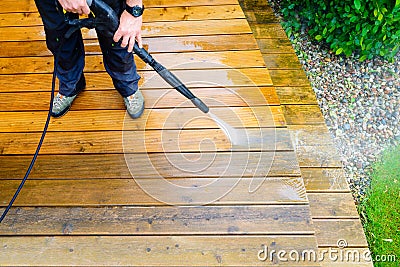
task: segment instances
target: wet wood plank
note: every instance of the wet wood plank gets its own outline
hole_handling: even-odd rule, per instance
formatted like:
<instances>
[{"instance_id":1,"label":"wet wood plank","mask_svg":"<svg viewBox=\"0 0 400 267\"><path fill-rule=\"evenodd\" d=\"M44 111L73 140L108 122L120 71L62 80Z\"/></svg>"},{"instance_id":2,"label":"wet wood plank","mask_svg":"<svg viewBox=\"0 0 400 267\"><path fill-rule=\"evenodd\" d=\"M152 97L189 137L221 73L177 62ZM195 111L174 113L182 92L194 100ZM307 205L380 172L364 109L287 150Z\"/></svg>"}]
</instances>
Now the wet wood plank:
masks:
<instances>
[{"instance_id":1,"label":"wet wood plank","mask_svg":"<svg viewBox=\"0 0 400 267\"><path fill-rule=\"evenodd\" d=\"M350 192L349 187L345 177L344 169L340 168L301 168L301 173L304 180L304 184L308 192Z\"/></svg>"},{"instance_id":2,"label":"wet wood plank","mask_svg":"<svg viewBox=\"0 0 400 267\"><path fill-rule=\"evenodd\" d=\"M172 2L169 0L158 0L156 1L150 1L146 4L146 8L157 7L170 7L174 6L176 7L199 6L210 5L208 6L228 5L237 4L237 0L175 0ZM16 12L36 12L37 10L33 0L24 0L17 3L13 0L1 0L0 7L1 13Z\"/></svg>"},{"instance_id":3,"label":"wet wood plank","mask_svg":"<svg viewBox=\"0 0 400 267\"><path fill-rule=\"evenodd\" d=\"M262 38L257 38L257 43L261 52L264 54L275 53L295 53L291 43L287 38L272 39Z\"/></svg>"},{"instance_id":4,"label":"wet wood plank","mask_svg":"<svg viewBox=\"0 0 400 267\"><path fill-rule=\"evenodd\" d=\"M295 104L314 104L314 105L318 104L315 94L312 88L308 85L309 86L299 87L276 87L276 92L279 97L280 103L284 105Z\"/></svg>"},{"instance_id":5,"label":"wet wood plank","mask_svg":"<svg viewBox=\"0 0 400 267\"><path fill-rule=\"evenodd\" d=\"M65 154L88 153L145 153L146 151L150 153L159 152L191 152L200 151L204 152L221 151L262 151L293 150L292 144L290 140L289 132L285 129L262 128L260 129L246 129L241 132L243 140L241 145L237 145L231 141L222 129L180 130L159 130L131 131L127 133L123 133L120 131L108 131L70 132L66 136L64 132L48 132L44 143L41 150L41 154L57 154L61 152ZM0 133L0 154L5 155L32 154L35 152L41 133ZM130 142L123 142L125 138L129 138Z\"/></svg>"},{"instance_id":6,"label":"wet wood plank","mask_svg":"<svg viewBox=\"0 0 400 267\"><path fill-rule=\"evenodd\" d=\"M271 8L266 7L266 9L264 10L258 10L256 11L252 10L248 10L244 11L244 13L249 23L259 23L257 24L266 23L278 23L279 21L274 14L271 9Z\"/></svg>"},{"instance_id":7,"label":"wet wood plank","mask_svg":"<svg viewBox=\"0 0 400 267\"><path fill-rule=\"evenodd\" d=\"M184 69L213 69L236 68L263 67L265 66L260 53L257 49L252 51L234 51L212 52L199 52L177 53L169 53L153 54L154 59L163 64L166 68L171 70ZM45 57L23 57L10 59L8 58L0 58L0 75L5 74L53 73L53 56ZM103 57L99 55L90 55L85 57L85 61L86 65L85 70L89 72L104 71ZM136 59L137 70L151 69L152 68L139 59Z\"/></svg>"},{"instance_id":8,"label":"wet wood plank","mask_svg":"<svg viewBox=\"0 0 400 267\"><path fill-rule=\"evenodd\" d=\"M190 90L201 99L212 97L209 101L208 106L211 107L227 107L225 106L239 107L267 105L279 105L279 100L273 87L249 87L245 88L202 88ZM16 92L14 93L0 93L0 111L47 111L49 107L50 92ZM125 108L121 97L116 90L110 88L99 91L87 90L81 93L70 110L116 109L121 110ZM182 107L193 107L193 104L186 99L176 90L159 89L149 90L142 90L147 106L155 108ZM13 99L12 103L7 100ZM26 99L30 99L29 103Z\"/></svg>"},{"instance_id":9,"label":"wet wood plank","mask_svg":"<svg viewBox=\"0 0 400 267\"><path fill-rule=\"evenodd\" d=\"M309 216L309 211L307 205L266 205L260 206L254 205L252 206L203 206L193 207L181 206L159 207L130 207L68 208L19 208L17 214L11 214L7 221L1 224L0 231L2 235L42 235L123 235L201 235L254 234L312 234L313 230ZM28 229L26 225L32 225ZM268 229L264 226L268 224Z\"/></svg>"},{"instance_id":10,"label":"wet wood plank","mask_svg":"<svg viewBox=\"0 0 400 267\"><path fill-rule=\"evenodd\" d=\"M201 20L214 19L231 19L244 18L244 15L239 5L220 5L218 6L195 6L177 7L155 8L146 8L146 11L143 17L143 22L175 21ZM42 21L38 13L31 13L25 12L23 13L0 13L0 27L21 26L27 26L42 25Z\"/></svg>"},{"instance_id":11,"label":"wet wood plank","mask_svg":"<svg viewBox=\"0 0 400 267\"><path fill-rule=\"evenodd\" d=\"M163 22L144 23L142 29L142 35L145 37L184 36L210 35L221 34L219 35L230 34L242 34L251 33L251 29L247 23L246 19L234 19L230 20L215 20L193 21ZM42 26L32 26L28 27L4 27L0 28L0 41L30 41L45 40L44 30ZM87 29L83 29L83 38L97 38L96 32L93 29L89 31Z\"/></svg>"},{"instance_id":12,"label":"wet wood plank","mask_svg":"<svg viewBox=\"0 0 400 267\"><path fill-rule=\"evenodd\" d=\"M105 110L79 111L70 111L62 120L58 119L52 118L49 127L49 131L70 131L101 130L122 130L179 129L219 128L216 122L196 108L179 108L175 109L146 109L141 118L134 120L130 118L126 115L124 110ZM212 112L226 122L232 127L245 127L252 128L285 126L285 121L281 110L279 106L258 106L254 107L231 107L228 112L223 108L213 108ZM0 116L3 118L0 122L0 132L13 132L42 131L43 124L47 116L47 112L41 112L1 112ZM203 99L207 103L207 99Z\"/></svg>"},{"instance_id":13,"label":"wet wood plank","mask_svg":"<svg viewBox=\"0 0 400 267\"><path fill-rule=\"evenodd\" d=\"M243 87L266 86L271 86L272 82L267 70L264 68L245 68L243 69L211 69L191 70L176 70L172 72L190 89L195 88L202 88L206 87L210 88L219 87ZM15 75L2 75L0 81L0 92L15 92L38 91L46 91L50 92L51 84L51 74L19 74L17 80ZM87 84L87 90L94 90L114 88L110 77L103 71L98 73L85 73ZM160 88L171 89L171 86L166 82L154 71L143 71L138 73L142 78L139 82L140 88Z\"/></svg>"},{"instance_id":14,"label":"wet wood plank","mask_svg":"<svg viewBox=\"0 0 400 267\"><path fill-rule=\"evenodd\" d=\"M19 265L33 264L38 265L73 265L78 262L93 266L104 265L147 265L202 266L232 266L236 265L245 266L263 266L282 265L293 266L292 262L273 260L260 261L257 256L258 252L265 246L277 250L305 250L316 249L314 237L309 235L286 236L273 235L253 236L246 236L122 236L84 236L80 237L70 236L44 237L14 237L0 239L0 261L6 264ZM300 261L297 265L304 266L318 266L318 264ZM29 244L31 254L36 257L29 257L26 253L26 244Z\"/></svg>"},{"instance_id":15,"label":"wet wood plank","mask_svg":"<svg viewBox=\"0 0 400 267\"><path fill-rule=\"evenodd\" d=\"M255 38L273 38L277 39L278 38L287 38L286 34L280 25L280 24L275 23L263 24L256 24L252 23L250 26L253 32Z\"/></svg>"},{"instance_id":16,"label":"wet wood plank","mask_svg":"<svg viewBox=\"0 0 400 267\"><path fill-rule=\"evenodd\" d=\"M308 125L321 124L325 124L325 122L322 114L318 105L282 105L282 108L286 118L288 125Z\"/></svg>"},{"instance_id":17,"label":"wet wood plank","mask_svg":"<svg viewBox=\"0 0 400 267\"><path fill-rule=\"evenodd\" d=\"M68 155L41 155L38 159L29 178L49 179L54 178L61 179L84 178L128 178L132 176L127 166L134 163L142 168L132 169L134 176L140 178L165 177L231 177L278 176L299 176L300 172L294 152L237 152L203 153L196 153L163 153L141 154L118 154L96 155L86 154ZM26 168L31 160L31 156L0 156L1 169L0 170L0 179L20 179L24 175ZM103 166L100 173L98 167Z\"/></svg>"},{"instance_id":18,"label":"wet wood plank","mask_svg":"<svg viewBox=\"0 0 400 267\"><path fill-rule=\"evenodd\" d=\"M66 207L77 206L81 207L116 206L128 205L133 206L166 206L165 198L154 198L158 196L164 196L170 193L159 179L154 179L145 184L155 186L149 190L143 191L144 180L129 178L124 179L76 179L46 180L28 179L23 191L15 202L15 207ZM221 182L214 178L172 178L167 181L175 186L175 192L174 205L184 205L195 206L207 204L212 205L237 205L304 204L308 203L301 177L264 177L244 178L238 177L224 178ZM2 180L0 184L0 206L6 205L19 184L19 180ZM197 188L202 187L212 186L213 198L198 196ZM18 208L13 216L18 216ZM180 191L181 187L185 187L185 191ZM154 197L149 192L157 193Z\"/></svg>"},{"instance_id":19,"label":"wet wood plank","mask_svg":"<svg viewBox=\"0 0 400 267\"><path fill-rule=\"evenodd\" d=\"M326 145L330 145L334 144L332 137L326 125L289 125L288 128L290 132L294 146L317 146L315 147Z\"/></svg>"},{"instance_id":20,"label":"wet wood plank","mask_svg":"<svg viewBox=\"0 0 400 267\"><path fill-rule=\"evenodd\" d=\"M208 51L229 51L233 50L237 51L246 50L253 50L257 49L257 43L251 34L234 34L230 35L226 35L222 38L218 35L202 36L158 37L144 38L143 41L144 46L150 53L181 52ZM52 55L46 46L45 41L33 41L29 42L21 41L4 41L0 43L0 57L42 56L47 56ZM95 39L89 39L84 41L86 54L100 54L101 52L98 41Z\"/></svg>"},{"instance_id":21,"label":"wet wood plank","mask_svg":"<svg viewBox=\"0 0 400 267\"><path fill-rule=\"evenodd\" d=\"M358 219L359 217L358 213L355 206L354 201L351 194L347 193L308 193L307 196L310 203L311 215L313 219L321 219L330 218L334 219L343 218Z\"/></svg>"},{"instance_id":22,"label":"wet wood plank","mask_svg":"<svg viewBox=\"0 0 400 267\"><path fill-rule=\"evenodd\" d=\"M363 228L359 219L314 219L313 222L316 232L316 236L319 247L337 247L338 240L345 240L349 247L367 247L368 245L364 235Z\"/></svg>"},{"instance_id":23,"label":"wet wood plank","mask_svg":"<svg viewBox=\"0 0 400 267\"><path fill-rule=\"evenodd\" d=\"M268 69L302 69L302 66L299 61L296 55L291 53L286 54L280 53L282 54L263 54L263 57L265 62Z\"/></svg>"},{"instance_id":24,"label":"wet wood plank","mask_svg":"<svg viewBox=\"0 0 400 267\"><path fill-rule=\"evenodd\" d=\"M305 86L310 86L310 83L304 71L300 69L284 70L279 69L275 69L273 70L269 70L274 86L294 87Z\"/></svg>"}]
</instances>

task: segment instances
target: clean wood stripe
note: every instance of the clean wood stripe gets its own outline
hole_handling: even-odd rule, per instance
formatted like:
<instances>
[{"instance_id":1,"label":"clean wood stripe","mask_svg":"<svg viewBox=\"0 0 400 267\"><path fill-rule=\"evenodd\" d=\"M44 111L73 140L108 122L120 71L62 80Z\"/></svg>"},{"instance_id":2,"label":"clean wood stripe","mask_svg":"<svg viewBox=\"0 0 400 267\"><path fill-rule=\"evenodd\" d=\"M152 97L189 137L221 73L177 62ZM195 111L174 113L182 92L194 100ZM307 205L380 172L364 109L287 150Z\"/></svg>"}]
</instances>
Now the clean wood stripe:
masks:
<instances>
[{"instance_id":1,"label":"clean wood stripe","mask_svg":"<svg viewBox=\"0 0 400 267\"><path fill-rule=\"evenodd\" d=\"M266 86L271 86L272 82L268 71L264 68L245 68L243 69L215 69L211 70L207 69L199 70L176 70L172 72L189 88L220 87L243 87ZM2 75L0 81L0 92L46 91L50 91L52 74L20 74L18 75ZM143 77L139 82L140 88L160 88L171 89L171 86L166 82L154 71L143 71L138 73ZM87 84L87 90L97 89L114 88L110 77L104 72L98 73L85 73Z\"/></svg>"},{"instance_id":2,"label":"clean wood stripe","mask_svg":"<svg viewBox=\"0 0 400 267\"><path fill-rule=\"evenodd\" d=\"M289 251L293 250L300 251L316 249L315 237L309 235L305 236L299 235L293 236L261 235L259 236L128 236L90 236L74 237L70 236L48 237L3 237L0 241L0 261L6 265L46 265L74 265L78 263L90 266L108 265L175 266L269 266L281 265L286 266L294 266L291 261L260 261L257 256L258 252L265 246L276 249ZM300 261L295 264L301 266L319 266L314 262ZM30 250L25 250L28 243Z\"/></svg>"},{"instance_id":3,"label":"clean wood stripe","mask_svg":"<svg viewBox=\"0 0 400 267\"><path fill-rule=\"evenodd\" d=\"M212 35L221 34L219 35L230 34L242 34L251 33L251 29L247 23L246 19L234 19L230 20L215 20L193 21L163 22L144 23L142 29L142 36L147 37L174 36ZM45 40L45 34L42 26L32 26L28 27L6 27L0 28L0 41L26 41ZM96 38L96 33L94 29L91 30L83 29L83 38Z\"/></svg>"},{"instance_id":4,"label":"clean wood stripe","mask_svg":"<svg viewBox=\"0 0 400 267\"><path fill-rule=\"evenodd\" d=\"M159 37L143 38L143 46L151 53L160 53L206 51L231 51L254 50L258 49L257 43L251 34L234 34L230 35L225 35L221 37L220 35L200 36L188 36L166 37ZM34 56L47 56L52 55L46 46L45 41L4 41L0 43L0 57L11 57ZM89 39L84 40L85 48L86 55L96 54L100 54L101 52L97 39Z\"/></svg>"},{"instance_id":5,"label":"clean wood stripe","mask_svg":"<svg viewBox=\"0 0 400 267\"><path fill-rule=\"evenodd\" d=\"M70 111L66 116L61 119L51 119L49 131L70 131L103 130L122 130L179 129L220 128L211 118L196 108L177 108L175 109L147 109L139 119L133 120L122 110L102 110L80 111ZM250 127L254 128L267 127L285 126L285 122L280 106L275 106L263 107L251 107L212 108L212 112L233 127ZM1 112L0 132L14 132L41 131L48 112Z\"/></svg>"},{"instance_id":6,"label":"clean wood stripe","mask_svg":"<svg viewBox=\"0 0 400 267\"><path fill-rule=\"evenodd\" d=\"M279 105L279 100L274 87L249 87L245 88L201 88L191 90L194 95L201 99L207 98L209 107L237 107L256 106ZM0 93L0 111L47 111L49 107L50 92L15 92L13 93ZM105 89L101 91L94 91L89 88L81 93L72 106L70 110L108 109L108 110L115 109L120 110L125 109L122 98L114 88ZM193 104L184 97L178 91L171 89L153 89L155 90L141 89L148 107L159 108L182 107L193 107Z\"/></svg>"},{"instance_id":7,"label":"clean wood stripe","mask_svg":"<svg viewBox=\"0 0 400 267\"><path fill-rule=\"evenodd\" d=\"M214 19L230 19L245 18L245 17L239 5L223 5L219 6L196 6L178 7L156 8L146 8L143 18L143 22L177 21L201 20ZM38 26L42 25L42 21L40 17L39 13L25 13L10 13L0 14L0 27L21 26Z\"/></svg>"},{"instance_id":8,"label":"clean wood stripe","mask_svg":"<svg viewBox=\"0 0 400 267\"><path fill-rule=\"evenodd\" d=\"M236 205L303 204L308 203L301 177L281 177L273 178L269 177L243 178L237 178L223 178L222 182L211 178L190 178L168 179L169 183L176 185L175 192L174 204L196 206L205 204L212 205ZM14 207L28 206L33 207L39 207L101 206L125 205L134 206L167 206L161 199L157 199L142 189L143 178L138 185L138 179L126 178L128 179L118 179L44 180L28 179L23 191L16 200ZM2 180L0 184L0 206L5 206L19 184L19 180ZM154 185L153 190L161 196L165 194L171 194L166 186L157 179L149 179L148 185ZM213 197L209 198L196 197L195 189L201 187L212 187ZM192 192L180 193L180 187L193 188ZM19 216L15 212L13 216Z\"/></svg>"},{"instance_id":9,"label":"clean wood stripe","mask_svg":"<svg viewBox=\"0 0 400 267\"><path fill-rule=\"evenodd\" d=\"M301 173L304 180L304 183L308 192L335 192L339 191L350 192L348 184L346 180L344 170L341 168L301 168Z\"/></svg>"},{"instance_id":10,"label":"clean wood stripe","mask_svg":"<svg viewBox=\"0 0 400 267\"><path fill-rule=\"evenodd\" d=\"M154 59L165 66L169 70L186 69L215 69L238 68L261 67L266 67L259 49L252 51L234 51L212 52L199 52L177 53L169 53L153 54ZM11 58L0 58L0 74L37 73L51 73L53 70L53 63L54 59L51 55L46 57L24 57L9 59ZM100 71L104 71L103 57L100 55L90 55L85 57L86 71L93 72ZM151 70L152 68L144 63L141 59L136 58L137 69L142 70L146 69Z\"/></svg>"},{"instance_id":11,"label":"clean wood stripe","mask_svg":"<svg viewBox=\"0 0 400 267\"><path fill-rule=\"evenodd\" d=\"M209 206L187 207L178 206L164 207L124 207L76 208L20 208L17 214L13 213L7 219L8 223L0 224L0 235L88 235L188 235L217 235L240 234L313 234L313 229L309 215L308 205L282 205L270 206L264 205L262 206Z\"/></svg>"},{"instance_id":12,"label":"clean wood stripe","mask_svg":"<svg viewBox=\"0 0 400 267\"><path fill-rule=\"evenodd\" d=\"M235 0L175 0L172 2L169 0L158 0L156 1L149 1L145 4L147 8L158 7L166 7L166 8L174 6L177 7L199 6L210 5L208 6L227 5L232 5L232 4L236 5L238 2ZM0 9L2 13L15 12L36 12L37 10L33 0L26 0L17 2L17 3L13 0L2 0L0 3Z\"/></svg>"},{"instance_id":13,"label":"clean wood stripe","mask_svg":"<svg viewBox=\"0 0 400 267\"><path fill-rule=\"evenodd\" d=\"M292 176L300 176L300 171L295 154L291 152L233 152L234 154L226 152L218 153L180 153L132 154L117 154L95 155L86 154L70 155L45 155L39 156L31 174L29 178L49 179L54 178L58 179L93 178L127 178L132 177L126 163L141 167L133 170L133 175L138 178L167 177L183 178L190 177L217 177ZM0 179L21 179L31 159L31 156L0 156Z\"/></svg>"},{"instance_id":14,"label":"clean wood stripe","mask_svg":"<svg viewBox=\"0 0 400 267\"><path fill-rule=\"evenodd\" d=\"M41 154L57 154L61 152L65 154L90 153L145 153L146 151L150 153L159 152L193 152L200 151L204 152L223 151L264 151L291 150L293 149L288 130L286 129L260 128L262 129L247 129L242 131L243 137L243 145L238 145L232 144L227 135L220 129L184 130L161 130L131 131L124 133L124 138L129 138L130 142L123 142L122 131L82 132L71 132L67 135L63 132L48 132L44 143L41 149ZM0 154L7 155L32 154L35 152L41 133L0 133Z\"/></svg>"}]
</instances>

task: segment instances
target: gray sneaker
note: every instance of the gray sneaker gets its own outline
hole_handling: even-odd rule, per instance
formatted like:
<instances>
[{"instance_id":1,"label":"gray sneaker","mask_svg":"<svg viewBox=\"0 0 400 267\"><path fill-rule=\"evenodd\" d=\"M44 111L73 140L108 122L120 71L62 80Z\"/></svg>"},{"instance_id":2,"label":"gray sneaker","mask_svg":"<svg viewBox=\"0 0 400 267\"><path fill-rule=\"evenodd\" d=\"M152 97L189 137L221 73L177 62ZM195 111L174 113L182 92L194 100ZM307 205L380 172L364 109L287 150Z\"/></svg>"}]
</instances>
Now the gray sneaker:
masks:
<instances>
[{"instance_id":1,"label":"gray sneaker","mask_svg":"<svg viewBox=\"0 0 400 267\"><path fill-rule=\"evenodd\" d=\"M142 94L138 89L135 93L127 97L124 97L124 101L128 114L134 119L139 118L142 114L144 110L144 98Z\"/></svg>"},{"instance_id":2,"label":"gray sneaker","mask_svg":"<svg viewBox=\"0 0 400 267\"><path fill-rule=\"evenodd\" d=\"M70 97L64 96L58 93L57 94L55 98L54 98L52 111L50 115L56 118L63 116L70 108L73 102L77 95L72 96Z\"/></svg>"}]
</instances>

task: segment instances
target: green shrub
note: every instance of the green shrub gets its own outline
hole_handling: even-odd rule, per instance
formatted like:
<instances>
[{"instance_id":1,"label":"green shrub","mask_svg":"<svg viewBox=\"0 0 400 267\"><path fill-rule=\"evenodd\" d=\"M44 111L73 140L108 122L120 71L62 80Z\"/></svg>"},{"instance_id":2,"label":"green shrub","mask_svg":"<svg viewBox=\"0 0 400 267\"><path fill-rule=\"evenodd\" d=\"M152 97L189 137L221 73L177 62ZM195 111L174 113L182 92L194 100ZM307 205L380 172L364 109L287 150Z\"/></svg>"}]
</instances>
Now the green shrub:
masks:
<instances>
[{"instance_id":1,"label":"green shrub","mask_svg":"<svg viewBox=\"0 0 400 267\"><path fill-rule=\"evenodd\" d=\"M361 61L372 58L377 55L381 56L392 61L400 46L400 0L353 0L349 1L343 0L282 0L282 13L285 21L283 24L289 37L294 30L299 31L304 25L311 37L318 41L325 41L336 54L344 54L349 57L352 53L359 53Z\"/></svg>"}]
</instances>

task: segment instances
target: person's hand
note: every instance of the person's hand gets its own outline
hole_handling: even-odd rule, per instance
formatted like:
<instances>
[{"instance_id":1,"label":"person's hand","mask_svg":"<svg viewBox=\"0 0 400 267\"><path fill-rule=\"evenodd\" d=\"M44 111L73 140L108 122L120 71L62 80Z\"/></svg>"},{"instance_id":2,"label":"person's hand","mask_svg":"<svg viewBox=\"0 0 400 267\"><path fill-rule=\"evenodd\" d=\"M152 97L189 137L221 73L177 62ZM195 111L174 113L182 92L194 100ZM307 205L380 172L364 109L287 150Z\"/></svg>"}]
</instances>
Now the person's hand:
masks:
<instances>
[{"instance_id":1,"label":"person's hand","mask_svg":"<svg viewBox=\"0 0 400 267\"><path fill-rule=\"evenodd\" d=\"M125 47L128 46L128 52L132 52L136 39L140 48L143 48L142 41L141 31L142 25L142 16L138 17L133 16L126 11L124 11L120 18L120 24L118 29L114 35L113 40L117 43L122 37L121 47Z\"/></svg>"},{"instance_id":2,"label":"person's hand","mask_svg":"<svg viewBox=\"0 0 400 267\"><path fill-rule=\"evenodd\" d=\"M68 12L77 13L81 15L84 14L89 14L90 12L89 6L87 5L86 0L58 0L62 7Z\"/></svg>"}]
</instances>

